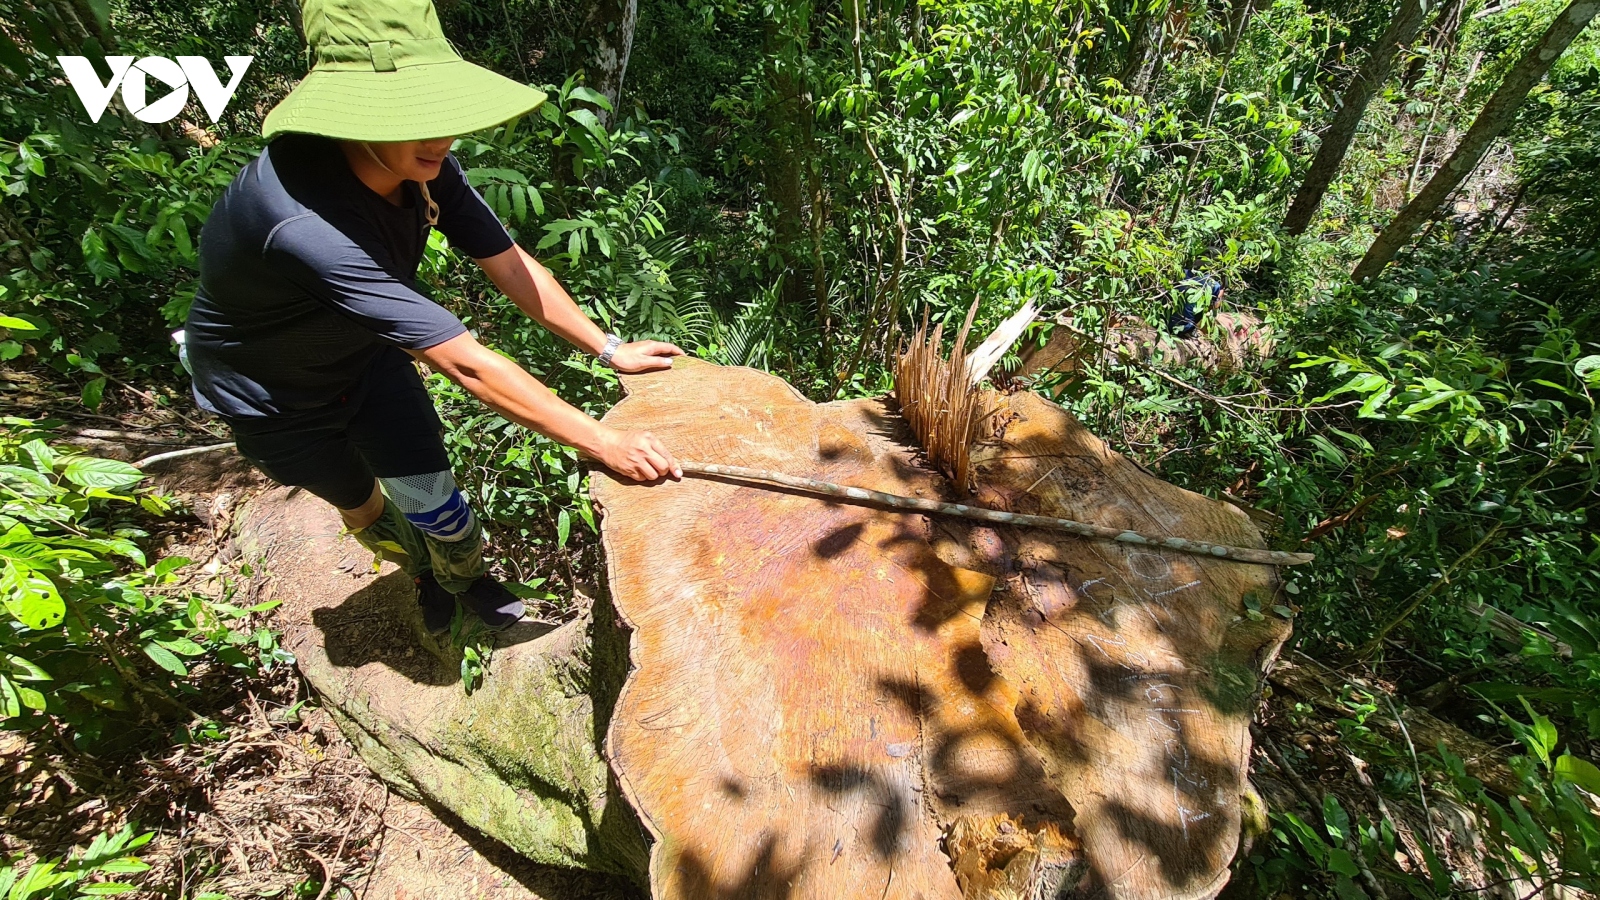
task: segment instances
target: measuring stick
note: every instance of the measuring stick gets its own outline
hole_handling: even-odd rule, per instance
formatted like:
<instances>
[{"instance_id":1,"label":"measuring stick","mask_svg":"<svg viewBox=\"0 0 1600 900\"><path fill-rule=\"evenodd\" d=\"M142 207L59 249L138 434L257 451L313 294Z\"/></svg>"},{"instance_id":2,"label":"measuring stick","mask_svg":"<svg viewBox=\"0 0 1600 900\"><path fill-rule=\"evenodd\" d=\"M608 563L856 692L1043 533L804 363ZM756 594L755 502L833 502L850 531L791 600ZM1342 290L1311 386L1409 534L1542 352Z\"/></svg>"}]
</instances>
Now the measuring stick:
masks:
<instances>
[{"instance_id":1,"label":"measuring stick","mask_svg":"<svg viewBox=\"0 0 1600 900\"><path fill-rule=\"evenodd\" d=\"M1107 540L1198 555L1266 565L1286 566L1310 563L1316 558L1312 554L1227 546L1174 537L1158 537L1055 517L1014 513L966 505L918 499L746 467L705 464L678 460L685 475L722 477L773 483L810 493L859 501L867 504L1011 525L1061 531L1093 539Z\"/></svg>"}]
</instances>

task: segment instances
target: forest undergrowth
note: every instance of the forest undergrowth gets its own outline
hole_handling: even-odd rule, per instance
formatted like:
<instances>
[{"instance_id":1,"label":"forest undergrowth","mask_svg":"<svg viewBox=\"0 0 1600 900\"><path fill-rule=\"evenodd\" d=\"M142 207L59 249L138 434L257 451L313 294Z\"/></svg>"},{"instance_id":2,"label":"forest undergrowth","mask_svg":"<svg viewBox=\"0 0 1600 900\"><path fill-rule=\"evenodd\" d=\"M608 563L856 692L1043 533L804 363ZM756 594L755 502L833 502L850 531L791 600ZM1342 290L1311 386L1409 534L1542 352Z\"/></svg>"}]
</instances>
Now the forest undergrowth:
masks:
<instances>
[{"instance_id":1,"label":"forest undergrowth","mask_svg":"<svg viewBox=\"0 0 1600 900\"><path fill-rule=\"evenodd\" d=\"M1600 893L1600 530L1594 525L1600 372L1600 29L1559 32L1592 2L1472 0L1110 0L836 0L746 4L641 0L625 77L597 63L595 14L543 0L440 3L446 28L469 59L548 89L549 103L523 120L459 139L454 151L489 204L591 314L626 337L672 340L704 359L771 370L817 402L886 393L899 343L926 315L952 332L975 299L981 332L1032 300L1044 314L991 378L997 388L1051 396L1110 444L1165 480L1242 507L1275 548L1316 552L1318 563L1286 573L1284 597L1247 612L1295 619L1289 659L1315 678L1275 679L1261 708L1254 773L1268 810L1234 869L1233 896L1534 897ZM37 880L7 899L95 896L94 884L139 883L154 896L196 898L239 883L241 864L197 844L173 844L182 814L72 779L88 760L125 781L162 759L205 758L184 784L225 777L265 715L293 728L302 706L264 606L239 595L250 573L160 548L163 533L204 525L205 503L151 487L138 469L103 458L90 432L162 429L187 446L226 439L192 404L167 333L182 322L195 288L197 235L218 192L260 148L259 119L302 73L294 3L0 0L0 354L6 383L0 514L0 713L13 777L48 787L14 793L1 852L19 854L0 878ZM601 551L577 453L500 418L438 374L429 377L461 483L491 524L502 569L558 619L575 586L597 580ZM252 71L219 123L197 115L150 126L117 106L91 124L51 57L255 53ZM535 326L436 234L419 278L481 338L597 416L621 396L615 375ZM297 847L278 895L318 896L329 882L327 834L354 855L371 841L345 797ZM94 834L61 827L69 809L52 795L105 805Z\"/></svg>"}]
</instances>

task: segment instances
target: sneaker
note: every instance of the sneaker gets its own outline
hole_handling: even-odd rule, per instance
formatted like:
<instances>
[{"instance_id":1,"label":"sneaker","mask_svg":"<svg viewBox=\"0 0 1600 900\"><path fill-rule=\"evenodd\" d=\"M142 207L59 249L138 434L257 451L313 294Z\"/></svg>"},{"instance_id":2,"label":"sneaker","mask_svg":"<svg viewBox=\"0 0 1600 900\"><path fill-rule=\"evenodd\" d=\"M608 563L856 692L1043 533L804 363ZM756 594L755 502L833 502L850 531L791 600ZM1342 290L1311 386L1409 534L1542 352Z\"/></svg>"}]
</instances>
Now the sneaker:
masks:
<instances>
[{"instance_id":1,"label":"sneaker","mask_svg":"<svg viewBox=\"0 0 1600 900\"><path fill-rule=\"evenodd\" d=\"M417 589L417 601L422 613L423 625L430 635L440 635L448 631L454 616L456 607L456 598L440 585L431 571L425 571L413 579Z\"/></svg>"},{"instance_id":2,"label":"sneaker","mask_svg":"<svg viewBox=\"0 0 1600 900\"><path fill-rule=\"evenodd\" d=\"M487 626L494 630L501 630L510 626L522 618L525 612L524 603L491 576L485 574L472 583L467 590L458 596L461 602L481 618Z\"/></svg>"}]
</instances>

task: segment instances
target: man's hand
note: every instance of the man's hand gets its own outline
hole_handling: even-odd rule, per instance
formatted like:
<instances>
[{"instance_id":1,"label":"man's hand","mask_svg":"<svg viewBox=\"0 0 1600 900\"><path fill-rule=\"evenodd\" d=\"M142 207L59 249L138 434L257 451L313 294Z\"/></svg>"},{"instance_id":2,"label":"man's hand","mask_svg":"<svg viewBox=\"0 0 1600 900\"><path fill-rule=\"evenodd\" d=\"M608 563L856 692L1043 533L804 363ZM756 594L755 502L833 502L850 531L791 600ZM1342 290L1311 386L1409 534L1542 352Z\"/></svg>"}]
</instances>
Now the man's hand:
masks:
<instances>
[{"instance_id":1,"label":"man's hand","mask_svg":"<svg viewBox=\"0 0 1600 900\"><path fill-rule=\"evenodd\" d=\"M667 477L682 480L682 471L671 454L651 432L624 430L608 428L595 455L600 462L616 473L636 481L647 482Z\"/></svg>"},{"instance_id":2,"label":"man's hand","mask_svg":"<svg viewBox=\"0 0 1600 900\"><path fill-rule=\"evenodd\" d=\"M631 374L672 368L672 357L685 355L685 351L673 344L657 341L639 341L620 345L612 356L611 365L618 372Z\"/></svg>"}]
</instances>

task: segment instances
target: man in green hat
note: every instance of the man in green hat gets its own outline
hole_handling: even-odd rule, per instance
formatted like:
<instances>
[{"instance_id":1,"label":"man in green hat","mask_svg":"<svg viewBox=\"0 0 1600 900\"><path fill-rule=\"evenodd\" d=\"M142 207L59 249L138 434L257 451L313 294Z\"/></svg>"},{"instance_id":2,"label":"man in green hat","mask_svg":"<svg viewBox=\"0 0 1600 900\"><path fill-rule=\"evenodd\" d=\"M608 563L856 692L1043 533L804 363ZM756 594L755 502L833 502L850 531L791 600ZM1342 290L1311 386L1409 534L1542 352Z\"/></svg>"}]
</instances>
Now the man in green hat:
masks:
<instances>
[{"instance_id":1,"label":"man in green hat","mask_svg":"<svg viewBox=\"0 0 1600 900\"><path fill-rule=\"evenodd\" d=\"M538 108L544 94L462 60L443 35L431 0L303 0L303 23L315 59L312 71L263 122L268 148L241 171L216 204L200 236L200 283L184 332L197 402L229 423L241 452L280 483L302 487L333 504L354 536L373 551L402 563L415 582L424 622L435 633L449 626L458 599L494 627L508 626L524 613L520 601L485 572L482 527L455 483L441 438L441 424L412 360L420 360L451 378L506 418L578 449L623 476L642 481L682 476L672 456L653 435L606 427L565 402L516 364L480 345L457 318L422 294L414 280L431 228L437 228L531 318L623 373L669 368L681 349L659 341L625 343L587 318L548 271L515 244L449 153L454 136L490 127Z\"/></svg>"}]
</instances>

